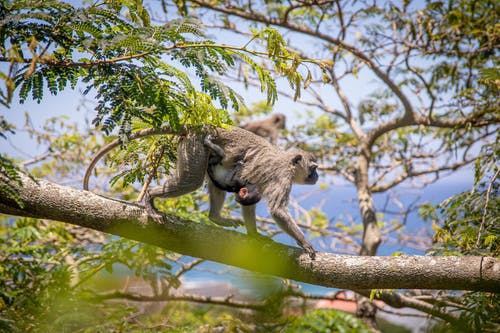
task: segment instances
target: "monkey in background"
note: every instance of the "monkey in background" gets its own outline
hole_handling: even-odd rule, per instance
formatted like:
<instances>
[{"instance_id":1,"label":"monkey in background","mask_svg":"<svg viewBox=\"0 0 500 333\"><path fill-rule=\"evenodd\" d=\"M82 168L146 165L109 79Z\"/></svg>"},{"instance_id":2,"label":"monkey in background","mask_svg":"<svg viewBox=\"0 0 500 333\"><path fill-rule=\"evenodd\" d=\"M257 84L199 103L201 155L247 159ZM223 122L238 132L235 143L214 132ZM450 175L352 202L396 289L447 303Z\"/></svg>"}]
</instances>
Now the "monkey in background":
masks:
<instances>
[{"instance_id":1,"label":"monkey in background","mask_svg":"<svg viewBox=\"0 0 500 333\"><path fill-rule=\"evenodd\" d=\"M175 174L167 176L165 184L147 189L145 200L145 207L149 215L157 221L163 221L163 216L154 205L154 199L160 197L177 197L194 191L203 185L212 151L207 145L207 138L213 134L213 139L208 140L221 148L225 155L220 163L222 167L229 171L237 168L237 176L247 184L255 185L258 193L267 199L267 205L271 215L280 228L296 240L297 244L305 250L311 258L315 259L315 251L293 219L288 209L289 199L292 184L315 184L318 179L316 159L311 153L298 149L284 151L261 137L238 127L233 127L229 129L217 128L206 128L197 131L184 126L183 137L178 146L178 154ZM232 221L221 217L221 210L224 203L226 191L217 187L209 177L208 184L210 203L209 217L216 223L222 225L231 225ZM256 224L255 204L242 205L242 214L248 235L258 235ZM176 134L169 126L137 131L129 136L131 140L151 135ZM92 161L86 173L84 180L84 187L88 189L88 178L97 160L114 147L118 145L120 141L116 140L102 148Z\"/></svg>"},{"instance_id":2,"label":"monkey in background","mask_svg":"<svg viewBox=\"0 0 500 333\"><path fill-rule=\"evenodd\" d=\"M272 144L276 146L280 129L285 129L286 123L286 116L280 113L276 113L265 119L256 121L252 121L240 127L257 135L265 138L269 137Z\"/></svg>"}]
</instances>

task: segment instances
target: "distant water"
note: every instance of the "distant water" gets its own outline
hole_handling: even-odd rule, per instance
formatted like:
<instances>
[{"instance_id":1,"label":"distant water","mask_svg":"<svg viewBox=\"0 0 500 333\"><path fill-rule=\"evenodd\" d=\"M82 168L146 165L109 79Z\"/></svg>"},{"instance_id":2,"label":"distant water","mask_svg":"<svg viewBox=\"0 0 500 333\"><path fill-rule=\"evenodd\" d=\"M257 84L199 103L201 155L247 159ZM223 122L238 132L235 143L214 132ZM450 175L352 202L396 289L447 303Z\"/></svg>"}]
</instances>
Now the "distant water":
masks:
<instances>
[{"instance_id":1,"label":"distant water","mask_svg":"<svg viewBox=\"0 0 500 333\"><path fill-rule=\"evenodd\" d=\"M393 211L400 211L399 205L406 206L418 199L418 202L427 202L435 205L456 194L470 190L473 182L473 172L469 169L465 169L455 173L423 188L412 188L403 184L390 194L397 194L398 202L387 202L387 194L374 194L374 201L378 211L384 206ZM332 223L338 220L352 219L356 223L361 223L356 193L356 189L352 186L341 186L329 185L328 189L322 190L308 186L296 186L293 191L292 196L296 200L306 197L301 202L303 207L308 208L320 206ZM209 281L227 281L242 292L255 295L268 289L262 286L266 285L270 288L279 284L277 279L256 276L247 271L231 267L228 272L227 266L211 262L202 265L202 271L194 270L185 275L185 279L191 283L198 283L203 284ZM425 228L430 230L430 224L424 223L416 210L408 216L405 231L415 233ZM389 255L397 250L409 254L424 255L424 251L408 248L403 245L392 245L382 244L379 248L378 255ZM304 292L321 295L334 292L335 289L322 287L299 282ZM290 245L295 245L294 241L287 235L277 235L273 240ZM259 203L257 213L262 216L269 216L265 204ZM320 249L317 239L313 240L313 247ZM208 271L224 271L224 274L213 274ZM395 216L387 216L387 221Z\"/></svg>"}]
</instances>

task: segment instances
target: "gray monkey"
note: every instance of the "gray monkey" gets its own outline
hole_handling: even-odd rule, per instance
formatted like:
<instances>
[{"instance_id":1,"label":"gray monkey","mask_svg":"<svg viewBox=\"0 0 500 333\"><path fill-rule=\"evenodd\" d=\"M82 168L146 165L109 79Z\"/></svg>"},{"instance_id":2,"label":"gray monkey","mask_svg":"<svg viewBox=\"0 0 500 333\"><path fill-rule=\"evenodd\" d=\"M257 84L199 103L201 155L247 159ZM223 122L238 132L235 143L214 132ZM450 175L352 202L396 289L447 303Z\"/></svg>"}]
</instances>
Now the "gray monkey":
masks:
<instances>
[{"instance_id":1,"label":"gray monkey","mask_svg":"<svg viewBox=\"0 0 500 333\"><path fill-rule=\"evenodd\" d=\"M284 129L286 125L286 116L280 113L276 113L265 119L256 121L250 122L240 127L265 138L269 136L271 144L277 144L277 141L280 129Z\"/></svg>"},{"instance_id":2,"label":"gray monkey","mask_svg":"<svg viewBox=\"0 0 500 333\"><path fill-rule=\"evenodd\" d=\"M178 146L178 154L176 170L175 174L168 176L164 184L148 189L145 200L145 206L149 214L157 220L163 216L154 206L154 199L158 197L175 197L192 192L202 186L208 166L211 150L207 145L207 135L213 136L213 143L224 150L225 155L220 164L228 170L238 169L236 175L247 183L255 185L259 194L267 198L267 205L271 215L281 229L294 238L299 245L314 259L315 251L291 216L288 210L289 199L292 183L305 184L315 184L318 179L316 159L312 154L298 149L283 151L266 140L246 130L236 127L225 129L221 128L205 129L198 131L186 128L180 135L184 135ZM223 205L226 191L219 188L208 178L208 184L210 203L209 216L216 224L229 225L233 222L220 216ZM257 235L255 215L255 204L246 206L242 204L242 213L248 235ZM130 139L134 139L150 135L167 134L175 134L169 126L159 128L144 130L131 134ZM102 148L92 161L86 173L84 180L84 188L88 188L88 178L92 169L99 158L120 143L116 140Z\"/></svg>"}]
</instances>

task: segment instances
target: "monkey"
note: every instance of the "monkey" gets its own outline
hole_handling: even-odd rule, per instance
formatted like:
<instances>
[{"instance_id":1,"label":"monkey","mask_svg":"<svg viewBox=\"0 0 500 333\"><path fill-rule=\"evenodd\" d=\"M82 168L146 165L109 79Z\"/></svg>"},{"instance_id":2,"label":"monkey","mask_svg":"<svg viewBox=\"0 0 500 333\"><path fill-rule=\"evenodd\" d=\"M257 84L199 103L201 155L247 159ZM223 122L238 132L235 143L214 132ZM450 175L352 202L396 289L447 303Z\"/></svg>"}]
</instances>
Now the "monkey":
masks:
<instances>
[{"instance_id":1,"label":"monkey","mask_svg":"<svg viewBox=\"0 0 500 333\"><path fill-rule=\"evenodd\" d=\"M277 144L277 141L279 133L278 129L284 129L286 125L286 116L280 113L276 113L265 119L257 121L253 121L246 124L240 127L265 138L269 136L271 144Z\"/></svg>"},{"instance_id":2,"label":"monkey","mask_svg":"<svg viewBox=\"0 0 500 333\"><path fill-rule=\"evenodd\" d=\"M267 206L271 215L281 229L293 238L309 255L311 259L315 259L315 251L289 213L288 206L292 183L313 185L318 181L317 164L314 155L308 152L298 149L284 151L263 138L239 127L231 127L227 129L221 128L204 128L198 131L186 128L179 134L183 135L178 146L178 156L175 174L168 176L163 185L149 188L145 198L145 207L148 213L156 220L161 219L163 215L154 207L154 199L161 197L175 197L192 192L202 186L210 158L211 150L206 144L208 136L214 134L213 143L222 148L225 154L220 164L229 171L237 167L237 176L249 184L254 184L261 195L266 198ZM226 191L217 187L208 177L208 185L210 202L209 217L219 219L215 223L223 225L231 223L219 216L224 202ZM242 206L242 212L247 234L257 236L255 204ZM169 126L139 131L130 135L131 140L149 135L170 134L175 134ZM97 161L101 157L108 151L119 144L117 139L106 146L95 156L87 170L84 180L84 188L88 188L88 178L93 167Z\"/></svg>"},{"instance_id":3,"label":"monkey","mask_svg":"<svg viewBox=\"0 0 500 333\"><path fill-rule=\"evenodd\" d=\"M299 149L284 151L259 136L248 134L248 131L233 127L230 131L219 131L219 135L214 142L224 148L226 157L222 164L229 163L229 167L232 163L231 158L237 159L243 154L243 163L240 173L241 178L257 186L259 193L267 199L267 205L273 219L277 222L278 226L296 240L301 247L308 252L311 258L315 258L315 253L311 245L305 238L302 232L295 223L288 210L289 197L292 183L307 184L315 184L318 179L316 159L312 154ZM242 206L242 213L248 234L257 235L255 219L255 205L251 206ZM212 189L211 197L217 197L217 189Z\"/></svg>"}]
</instances>

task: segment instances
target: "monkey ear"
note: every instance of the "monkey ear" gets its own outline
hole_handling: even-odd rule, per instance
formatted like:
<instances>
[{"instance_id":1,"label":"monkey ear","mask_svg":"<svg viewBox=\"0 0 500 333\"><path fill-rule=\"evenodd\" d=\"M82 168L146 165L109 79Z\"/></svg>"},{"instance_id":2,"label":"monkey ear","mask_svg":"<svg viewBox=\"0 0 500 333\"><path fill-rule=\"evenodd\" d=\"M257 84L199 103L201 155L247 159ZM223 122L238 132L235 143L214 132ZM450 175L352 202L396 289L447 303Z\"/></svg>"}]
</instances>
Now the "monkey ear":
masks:
<instances>
[{"instance_id":1,"label":"monkey ear","mask_svg":"<svg viewBox=\"0 0 500 333\"><path fill-rule=\"evenodd\" d=\"M297 154L297 155L293 157L292 162L294 164L296 164L301 161L303 157L302 156L301 154Z\"/></svg>"}]
</instances>

